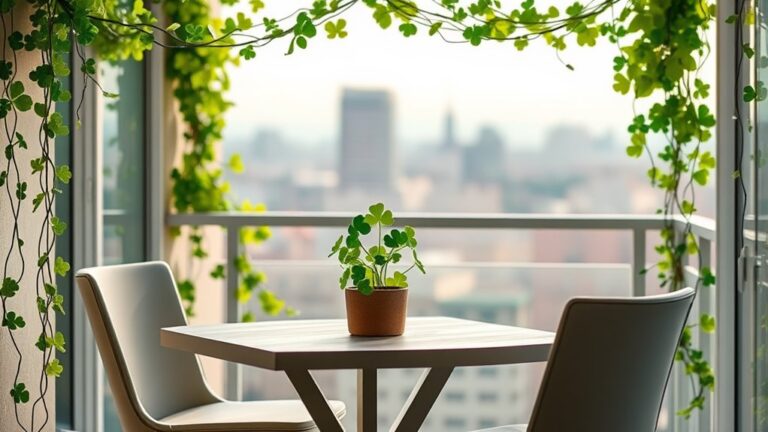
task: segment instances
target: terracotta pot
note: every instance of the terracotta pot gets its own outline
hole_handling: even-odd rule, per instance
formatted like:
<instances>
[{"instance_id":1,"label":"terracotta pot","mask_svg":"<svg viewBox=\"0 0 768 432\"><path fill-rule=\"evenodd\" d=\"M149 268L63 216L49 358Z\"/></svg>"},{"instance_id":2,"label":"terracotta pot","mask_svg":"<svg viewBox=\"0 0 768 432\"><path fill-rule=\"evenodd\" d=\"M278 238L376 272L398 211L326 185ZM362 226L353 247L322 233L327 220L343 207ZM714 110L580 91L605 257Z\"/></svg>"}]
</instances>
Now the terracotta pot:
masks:
<instances>
[{"instance_id":1,"label":"terracotta pot","mask_svg":"<svg viewBox=\"0 0 768 432\"><path fill-rule=\"evenodd\" d=\"M345 293L348 329L352 336L398 336L403 334L404 330L407 311L407 298L408 290L403 288L389 287L376 288L371 295L363 295L355 288L346 288Z\"/></svg>"}]
</instances>

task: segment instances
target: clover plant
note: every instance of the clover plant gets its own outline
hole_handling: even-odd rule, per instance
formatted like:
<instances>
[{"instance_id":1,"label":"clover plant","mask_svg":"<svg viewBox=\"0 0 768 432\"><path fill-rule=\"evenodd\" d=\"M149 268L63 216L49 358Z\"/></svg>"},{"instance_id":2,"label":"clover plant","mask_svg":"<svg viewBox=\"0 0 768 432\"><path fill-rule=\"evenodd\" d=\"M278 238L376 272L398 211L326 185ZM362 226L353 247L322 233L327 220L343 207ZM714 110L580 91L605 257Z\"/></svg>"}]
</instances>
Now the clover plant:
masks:
<instances>
[{"instance_id":1,"label":"clover plant","mask_svg":"<svg viewBox=\"0 0 768 432\"><path fill-rule=\"evenodd\" d=\"M346 235L340 236L332 248L329 257L336 255L343 271L339 280L341 289L345 289L350 281L363 295L370 295L375 289L390 288L408 288L407 273L415 268L425 274L425 269L416 252L417 241L414 228L405 225L402 230L395 228L386 233L385 228L395 225L392 211L385 208L383 202L369 206L369 213L355 216L348 227ZM411 255L412 263L406 270L390 272L389 264L398 264L407 253ZM372 234L377 238L376 243L368 247L363 244L362 237Z\"/></svg>"}]
</instances>

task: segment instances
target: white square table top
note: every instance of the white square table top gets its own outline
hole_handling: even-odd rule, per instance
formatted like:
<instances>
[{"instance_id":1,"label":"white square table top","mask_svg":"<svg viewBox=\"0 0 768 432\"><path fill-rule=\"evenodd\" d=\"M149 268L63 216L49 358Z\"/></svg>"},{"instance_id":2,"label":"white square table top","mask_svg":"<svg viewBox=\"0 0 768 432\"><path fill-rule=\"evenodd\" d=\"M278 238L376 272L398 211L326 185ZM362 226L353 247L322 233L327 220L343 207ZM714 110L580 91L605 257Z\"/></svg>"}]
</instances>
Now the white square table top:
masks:
<instances>
[{"instance_id":1,"label":"white square table top","mask_svg":"<svg viewBox=\"0 0 768 432\"><path fill-rule=\"evenodd\" d=\"M160 337L162 346L271 370L306 369L421 368L493 365L546 361L554 338L551 332L445 317L413 317L407 319L405 334L394 337L354 337L349 335L345 319L317 320L294 320L171 327L162 329Z\"/></svg>"}]
</instances>

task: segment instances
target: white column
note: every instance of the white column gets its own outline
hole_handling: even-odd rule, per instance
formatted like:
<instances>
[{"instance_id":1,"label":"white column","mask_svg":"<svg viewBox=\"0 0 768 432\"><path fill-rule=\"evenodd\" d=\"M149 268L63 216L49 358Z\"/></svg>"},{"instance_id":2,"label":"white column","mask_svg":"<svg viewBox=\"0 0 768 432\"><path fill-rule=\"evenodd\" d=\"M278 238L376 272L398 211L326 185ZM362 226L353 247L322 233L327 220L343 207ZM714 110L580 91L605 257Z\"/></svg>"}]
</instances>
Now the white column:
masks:
<instances>
[{"instance_id":1,"label":"white column","mask_svg":"<svg viewBox=\"0 0 768 432\"><path fill-rule=\"evenodd\" d=\"M7 299L7 309L23 316L26 323L24 328L12 332L23 359L18 382L23 382L29 391L29 402L18 405L20 419L26 430L30 429L33 403L40 397L39 383L43 367L42 352L34 345L43 330L38 318L36 303L36 274L38 258L37 244L45 214L44 203L34 214L32 200L40 191L37 174L33 175L29 161L42 156L38 138L40 118L31 110L23 113L18 113L17 131L23 135L28 143L28 149L15 148L15 153L19 174L17 179L15 170L10 171L6 182L11 188L13 199L17 182L27 182L27 197L21 203L19 214L18 235L25 243L20 256L16 247L10 259L6 275L18 280L20 289L13 297ZM19 357L11 342L8 327L0 327L0 431L13 432L23 430L17 425L14 400L9 396L14 382ZM16 73L16 81L23 83L26 92L36 103L43 100L42 89L29 79L29 72L41 63L39 51L30 52L19 50L13 66ZM0 254L3 263L9 249L16 241L13 234L14 226L10 199L4 185L0 190ZM47 422L42 430L53 431L55 424L55 379L50 378L44 400L48 411L46 415L40 402L36 408L34 430L38 431L47 417ZM32 30L28 17L32 12L28 2L17 2L12 11L15 29L26 35ZM2 149L8 145L6 125L12 127L14 114L9 112L6 122L0 122L2 129ZM0 171L6 170L7 160L4 154L0 157ZM10 34L10 13L4 17L8 34ZM6 56L10 57L12 52L6 44L5 50ZM49 256L50 263L54 261L55 256ZM22 256L25 264L22 276ZM54 148L51 142L51 154Z\"/></svg>"}]
</instances>

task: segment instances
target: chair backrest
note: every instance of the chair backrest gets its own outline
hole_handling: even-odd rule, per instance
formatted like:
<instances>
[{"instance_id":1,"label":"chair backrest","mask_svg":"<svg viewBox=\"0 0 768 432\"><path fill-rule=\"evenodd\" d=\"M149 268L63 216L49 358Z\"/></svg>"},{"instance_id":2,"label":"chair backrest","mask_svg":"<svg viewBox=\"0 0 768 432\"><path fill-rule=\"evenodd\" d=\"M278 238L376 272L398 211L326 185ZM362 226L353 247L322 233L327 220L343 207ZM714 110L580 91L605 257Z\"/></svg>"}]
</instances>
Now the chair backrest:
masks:
<instances>
[{"instance_id":1,"label":"chair backrest","mask_svg":"<svg viewBox=\"0 0 768 432\"><path fill-rule=\"evenodd\" d=\"M633 298L575 298L568 302L563 313L528 428L529 432L597 431L648 432L655 431L664 393L676 350L696 292L690 287L672 293L656 296Z\"/></svg>"},{"instance_id":2,"label":"chair backrest","mask_svg":"<svg viewBox=\"0 0 768 432\"><path fill-rule=\"evenodd\" d=\"M219 401L207 386L197 357L193 354L165 348L160 345L160 329L164 327L186 325L186 319L173 277L168 266L161 262L144 263L83 269L77 273L76 278L113 393L123 429L130 431L150 431L164 429L156 420L186 409Z\"/></svg>"}]
</instances>

